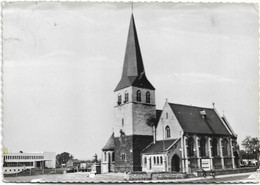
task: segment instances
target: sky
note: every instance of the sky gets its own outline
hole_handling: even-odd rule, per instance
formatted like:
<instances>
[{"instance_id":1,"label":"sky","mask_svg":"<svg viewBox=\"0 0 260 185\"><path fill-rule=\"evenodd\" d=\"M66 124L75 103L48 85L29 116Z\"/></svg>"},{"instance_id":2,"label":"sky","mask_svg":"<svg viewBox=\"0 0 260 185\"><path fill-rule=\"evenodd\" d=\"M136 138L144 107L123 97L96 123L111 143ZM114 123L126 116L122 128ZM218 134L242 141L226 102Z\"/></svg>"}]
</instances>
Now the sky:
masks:
<instances>
[{"instance_id":1,"label":"sky","mask_svg":"<svg viewBox=\"0 0 260 185\"><path fill-rule=\"evenodd\" d=\"M69 152L77 159L91 159L96 152L100 158L101 150L112 133L114 114L114 90L121 77L127 36L131 13L131 3L90 3L32 2L16 2L3 5L3 145L11 152L26 152L49 151L58 153ZM237 4L163 3L134 3L133 11L144 64L147 77L156 89L156 108L161 110L167 98L169 102L197 106L212 107L213 101L220 115L225 115L233 129L237 134L239 144L248 135L254 137L259 136L258 115L258 19L257 4Z\"/></svg>"}]
</instances>

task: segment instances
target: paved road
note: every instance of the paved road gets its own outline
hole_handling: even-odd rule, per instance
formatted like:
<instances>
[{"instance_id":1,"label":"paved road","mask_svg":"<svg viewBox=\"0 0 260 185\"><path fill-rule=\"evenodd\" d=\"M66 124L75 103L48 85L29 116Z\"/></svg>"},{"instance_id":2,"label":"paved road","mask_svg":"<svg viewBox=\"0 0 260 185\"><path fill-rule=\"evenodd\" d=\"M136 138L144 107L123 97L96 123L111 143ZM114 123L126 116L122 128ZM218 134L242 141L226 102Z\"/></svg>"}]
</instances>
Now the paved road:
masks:
<instances>
[{"instance_id":1,"label":"paved road","mask_svg":"<svg viewBox=\"0 0 260 185\"><path fill-rule=\"evenodd\" d=\"M41 175L34 176L12 177L6 177L3 179L7 182L60 182L113 182L126 182L124 173L117 173L101 174L97 175L93 178L89 177L86 173L73 173L69 174ZM152 181L153 182L173 182L178 183L176 182L191 183L201 183L205 182L209 183L218 182L243 182L241 183L250 182L256 182L256 179L259 179L259 174L255 172L251 173L237 174L230 175L226 175L218 176L214 180L212 177L200 178L184 179L180 180L168 180ZM152 182L150 181L144 181L147 182ZM145 182L143 181L138 181L141 182Z\"/></svg>"}]
</instances>

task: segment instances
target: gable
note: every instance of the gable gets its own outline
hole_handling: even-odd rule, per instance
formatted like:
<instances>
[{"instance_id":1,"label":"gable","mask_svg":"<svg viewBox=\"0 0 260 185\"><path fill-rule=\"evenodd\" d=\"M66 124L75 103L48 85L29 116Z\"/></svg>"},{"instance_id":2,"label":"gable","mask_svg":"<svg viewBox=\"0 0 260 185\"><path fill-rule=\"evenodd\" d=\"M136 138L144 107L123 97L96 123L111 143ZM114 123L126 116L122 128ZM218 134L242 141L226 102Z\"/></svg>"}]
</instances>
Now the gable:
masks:
<instances>
[{"instance_id":1,"label":"gable","mask_svg":"<svg viewBox=\"0 0 260 185\"><path fill-rule=\"evenodd\" d=\"M166 102L162 111L160 115L160 116L156 130L156 140L171 139L175 139L180 137L182 129L178 121L178 120L175 115L168 103ZM170 129L170 133L171 137L170 138L166 138L165 131L166 126L168 126ZM168 117L167 115L168 113Z\"/></svg>"}]
</instances>

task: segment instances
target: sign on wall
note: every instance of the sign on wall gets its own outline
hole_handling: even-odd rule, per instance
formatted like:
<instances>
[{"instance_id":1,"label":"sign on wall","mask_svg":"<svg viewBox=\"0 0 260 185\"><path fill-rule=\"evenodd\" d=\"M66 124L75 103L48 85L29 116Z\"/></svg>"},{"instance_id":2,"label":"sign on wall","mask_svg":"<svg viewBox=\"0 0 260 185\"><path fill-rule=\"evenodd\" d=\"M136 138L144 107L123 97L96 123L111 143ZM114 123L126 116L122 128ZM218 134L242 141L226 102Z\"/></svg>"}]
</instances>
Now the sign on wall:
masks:
<instances>
[{"instance_id":1,"label":"sign on wall","mask_svg":"<svg viewBox=\"0 0 260 185\"><path fill-rule=\"evenodd\" d=\"M203 159L201 160L202 164L202 169L206 171L207 170L211 170L210 163L210 159Z\"/></svg>"}]
</instances>

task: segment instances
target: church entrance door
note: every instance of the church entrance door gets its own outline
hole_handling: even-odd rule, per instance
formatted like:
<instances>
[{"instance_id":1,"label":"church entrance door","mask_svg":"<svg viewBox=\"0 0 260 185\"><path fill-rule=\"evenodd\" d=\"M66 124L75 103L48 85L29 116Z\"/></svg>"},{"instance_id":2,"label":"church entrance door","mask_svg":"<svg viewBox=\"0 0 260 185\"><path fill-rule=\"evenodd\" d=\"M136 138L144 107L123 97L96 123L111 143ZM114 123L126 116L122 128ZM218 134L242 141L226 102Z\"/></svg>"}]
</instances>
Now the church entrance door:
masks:
<instances>
[{"instance_id":1,"label":"church entrance door","mask_svg":"<svg viewBox=\"0 0 260 185\"><path fill-rule=\"evenodd\" d=\"M179 159L178 155L175 154L172 158L171 163L171 167L173 172L174 171L179 172L180 170L180 157Z\"/></svg>"}]
</instances>

